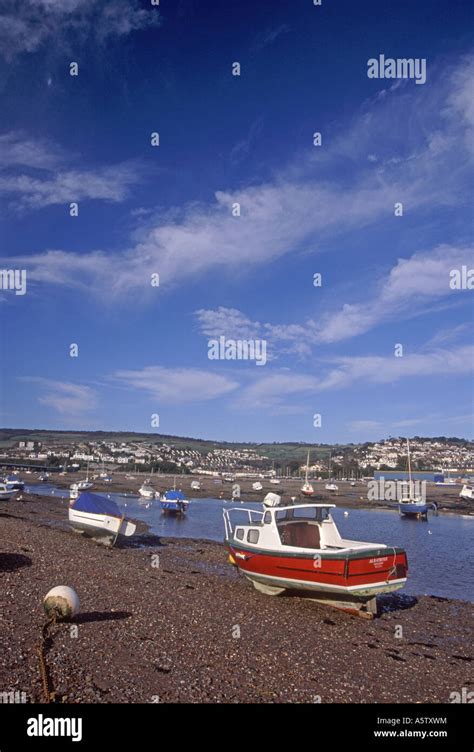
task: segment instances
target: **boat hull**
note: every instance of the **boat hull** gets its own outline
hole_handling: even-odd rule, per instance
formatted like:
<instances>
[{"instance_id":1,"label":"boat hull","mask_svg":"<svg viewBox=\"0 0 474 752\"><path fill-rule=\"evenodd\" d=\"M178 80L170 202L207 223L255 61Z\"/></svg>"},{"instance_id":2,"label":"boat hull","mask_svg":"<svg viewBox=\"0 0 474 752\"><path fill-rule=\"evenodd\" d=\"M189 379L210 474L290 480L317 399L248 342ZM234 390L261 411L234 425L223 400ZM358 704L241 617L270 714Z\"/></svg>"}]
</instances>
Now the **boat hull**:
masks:
<instances>
[{"instance_id":1,"label":"boat hull","mask_svg":"<svg viewBox=\"0 0 474 752\"><path fill-rule=\"evenodd\" d=\"M327 554L316 552L313 556L307 553L293 554L252 549L239 545L234 539L226 541L232 561L247 578L259 589L258 585L277 590L298 591L324 603L328 603L344 610L358 610L378 595L400 589L404 586L407 578L408 565L405 550L397 548L372 549L361 552L351 552L343 554Z\"/></svg>"},{"instance_id":2,"label":"boat hull","mask_svg":"<svg viewBox=\"0 0 474 752\"><path fill-rule=\"evenodd\" d=\"M166 514L173 515L184 515L186 511L187 504L182 502L171 501L161 500L160 503L161 511Z\"/></svg>"},{"instance_id":3,"label":"boat hull","mask_svg":"<svg viewBox=\"0 0 474 752\"><path fill-rule=\"evenodd\" d=\"M428 503L419 504L411 503L405 503L399 502L398 507L400 514L407 516L417 517L421 515L426 515L428 511L429 505Z\"/></svg>"},{"instance_id":4,"label":"boat hull","mask_svg":"<svg viewBox=\"0 0 474 752\"><path fill-rule=\"evenodd\" d=\"M0 491L0 501L8 501L15 497L18 492L15 490L9 490L7 491Z\"/></svg>"},{"instance_id":5,"label":"boat hull","mask_svg":"<svg viewBox=\"0 0 474 752\"><path fill-rule=\"evenodd\" d=\"M69 521L74 529L86 535L100 540L105 543L109 544L113 543L118 535L130 536L134 534L136 529L136 524L122 518L82 511L69 508Z\"/></svg>"}]
</instances>

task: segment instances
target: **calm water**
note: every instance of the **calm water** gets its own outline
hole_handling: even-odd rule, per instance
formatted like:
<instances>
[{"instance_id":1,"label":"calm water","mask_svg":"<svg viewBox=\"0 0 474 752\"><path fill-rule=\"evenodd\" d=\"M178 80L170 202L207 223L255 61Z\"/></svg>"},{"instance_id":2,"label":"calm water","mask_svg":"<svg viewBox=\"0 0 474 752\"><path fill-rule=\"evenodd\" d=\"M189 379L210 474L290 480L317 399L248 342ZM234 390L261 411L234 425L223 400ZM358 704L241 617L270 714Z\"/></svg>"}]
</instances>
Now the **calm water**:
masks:
<instances>
[{"instance_id":1,"label":"calm water","mask_svg":"<svg viewBox=\"0 0 474 752\"><path fill-rule=\"evenodd\" d=\"M347 510L350 516L344 517L344 506L333 509L333 515L342 537L402 546L407 550L409 565L409 579L403 592L414 595L429 594L474 601L474 579L472 575L474 518L464 519L459 516L429 515L428 522L400 517L397 510ZM182 518L162 515L158 502L139 502L137 497L111 493L111 497L126 511L128 516L143 520L154 534L166 537L180 537L212 540L222 542L224 533L222 514L223 508L247 508L262 510L260 503L235 504L215 499L197 499L190 502L186 516ZM62 497L69 495L64 489L59 490L45 484L31 487L31 492Z\"/></svg>"}]
</instances>

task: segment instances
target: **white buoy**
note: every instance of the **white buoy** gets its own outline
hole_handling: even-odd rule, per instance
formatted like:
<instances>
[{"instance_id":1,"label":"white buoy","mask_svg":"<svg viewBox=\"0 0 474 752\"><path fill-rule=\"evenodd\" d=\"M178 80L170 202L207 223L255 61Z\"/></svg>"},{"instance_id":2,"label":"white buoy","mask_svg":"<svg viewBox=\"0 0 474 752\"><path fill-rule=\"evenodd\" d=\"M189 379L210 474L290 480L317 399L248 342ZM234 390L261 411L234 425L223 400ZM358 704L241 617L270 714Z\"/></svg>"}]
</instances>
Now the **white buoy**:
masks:
<instances>
[{"instance_id":1,"label":"white buoy","mask_svg":"<svg viewBox=\"0 0 474 752\"><path fill-rule=\"evenodd\" d=\"M51 618L55 612L57 620L69 620L79 612L79 598L75 590L68 586L56 586L49 591L44 598L43 605L46 614Z\"/></svg>"},{"instance_id":2,"label":"white buoy","mask_svg":"<svg viewBox=\"0 0 474 752\"><path fill-rule=\"evenodd\" d=\"M344 517L348 517L349 516L349 512L348 511L344 511Z\"/></svg>"}]
</instances>

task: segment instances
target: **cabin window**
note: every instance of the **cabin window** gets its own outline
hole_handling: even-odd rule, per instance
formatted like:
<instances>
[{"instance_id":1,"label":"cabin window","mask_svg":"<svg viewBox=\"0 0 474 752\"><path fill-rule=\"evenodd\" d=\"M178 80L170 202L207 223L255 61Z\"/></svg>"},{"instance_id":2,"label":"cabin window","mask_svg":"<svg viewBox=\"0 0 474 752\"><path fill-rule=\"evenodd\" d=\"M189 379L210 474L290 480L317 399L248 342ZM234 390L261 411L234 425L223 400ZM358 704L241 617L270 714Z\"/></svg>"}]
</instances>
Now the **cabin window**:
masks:
<instances>
[{"instance_id":1,"label":"cabin window","mask_svg":"<svg viewBox=\"0 0 474 752\"><path fill-rule=\"evenodd\" d=\"M270 524L271 522L271 513L267 511L264 516L263 520L264 524Z\"/></svg>"},{"instance_id":2,"label":"cabin window","mask_svg":"<svg viewBox=\"0 0 474 752\"><path fill-rule=\"evenodd\" d=\"M244 537L244 532L243 528L238 528L236 531L236 537L237 539L242 541Z\"/></svg>"},{"instance_id":3,"label":"cabin window","mask_svg":"<svg viewBox=\"0 0 474 752\"><path fill-rule=\"evenodd\" d=\"M248 531L247 540L250 543L254 544L258 543L259 537L259 531L257 530L252 529Z\"/></svg>"}]
</instances>

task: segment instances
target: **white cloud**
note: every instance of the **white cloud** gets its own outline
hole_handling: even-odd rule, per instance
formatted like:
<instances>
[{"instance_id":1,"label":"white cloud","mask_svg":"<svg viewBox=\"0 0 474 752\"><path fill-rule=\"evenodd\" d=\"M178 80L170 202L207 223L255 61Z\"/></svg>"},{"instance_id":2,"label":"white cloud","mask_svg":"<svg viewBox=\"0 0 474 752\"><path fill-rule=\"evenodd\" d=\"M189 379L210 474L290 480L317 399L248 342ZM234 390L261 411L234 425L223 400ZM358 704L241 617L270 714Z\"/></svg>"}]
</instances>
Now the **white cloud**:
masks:
<instances>
[{"instance_id":1,"label":"white cloud","mask_svg":"<svg viewBox=\"0 0 474 752\"><path fill-rule=\"evenodd\" d=\"M38 399L39 403L47 406L55 410L64 416L76 416L87 412L97 407L98 401L96 391L89 387L68 382L57 381L39 377L24 377L20 379L26 382L38 384L42 389L43 393Z\"/></svg>"},{"instance_id":2,"label":"white cloud","mask_svg":"<svg viewBox=\"0 0 474 752\"><path fill-rule=\"evenodd\" d=\"M337 139L314 156L299 159L271 182L234 190L217 190L212 204L191 204L160 219L145 220L138 239L132 247L114 256L114 281L109 293L149 289L150 272L159 272L163 287L169 288L214 269L233 271L249 270L309 247L317 252L326 241L392 217L394 202L403 201L413 212L432 211L444 206L458 206L467 200L466 184L472 174L464 141L467 124L447 101L454 91L453 77L462 75L458 70L441 75L435 86L430 87L430 97L420 103L420 94L400 87L362 113L350 129L344 130L344 146ZM374 314L364 306L347 308L329 322L329 329L337 341L347 323L362 330L370 324ZM387 144L384 159L374 165L366 161L374 140ZM231 209L234 202L241 203L241 217L233 217ZM91 254L91 289L94 285L96 258ZM468 78L472 73L464 60L460 67ZM404 132L412 120L419 126ZM341 159L346 160L343 177L340 170ZM465 99L456 104L467 112ZM103 298L103 287L95 286L97 293ZM38 272L34 263L30 277ZM42 265L52 260L45 256ZM405 285L411 282L405 274Z\"/></svg>"},{"instance_id":3,"label":"white cloud","mask_svg":"<svg viewBox=\"0 0 474 752\"><path fill-rule=\"evenodd\" d=\"M319 322L309 319L302 324L276 324L253 321L239 310L220 307L215 310L198 310L196 314L202 333L214 336L221 334L236 338L259 337L268 339L273 349L283 352L290 352L305 356L310 355L315 345L335 343L358 336L383 323L403 320L428 311L426 303L450 297L454 300L454 294L450 287L450 271L465 265L472 269L474 265L474 247L454 247L445 245L426 252L416 253L408 259L400 259L387 275L379 281L372 296L366 291L364 302L355 304L345 303L338 311L325 313ZM449 336L445 333L443 341Z\"/></svg>"},{"instance_id":4,"label":"white cloud","mask_svg":"<svg viewBox=\"0 0 474 752\"><path fill-rule=\"evenodd\" d=\"M224 395L236 389L239 384L225 376L206 371L193 368L174 368L170 369L158 366L150 366L139 370L118 370L111 376L112 380L132 388L147 392L153 398L164 404L181 404L190 402L207 401Z\"/></svg>"},{"instance_id":5,"label":"white cloud","mask_svg":"<svg viewBox=\"0 0 474 752\"><path fill-rule=\"evenodd\" d=\"M28 209L38 209L53 205L88 200L98 200L114 202L123 201L129 193L129 188L140 180L138 166L130 162L122 164L88 170L60 170L54 173L40 176L0 174L0 193L12 198L11 207L21 211Z\"/></svg>"},{"instance_id":6,"label":"white cloud","mask_svg":"<svg viewBox=\"0 0 474 752\"><path fill-rule=\"evenodd\" d=\"M162 21L157 7L142 8L137 0L62 0L0 0L0 50L5 59L10 63L18 54L35 52L51 42L57 47L67 46L74 39L74 48L89 40L103 42L109 39L119 37L144 28L158 26Z\"/></svg>"},{"instance_id":7,"label":"white cloud","mask_svg":"<svg viewBox=\"0 0 474 752\"><path fill-rule=\"evenodd\" d=\"M456 348L452 350L440 349L427 353L419 353L407 354L402 357L358 356L338 357L319 362L318 367L322 374L317 377L284 370L257 377L253 383L242 390L237 404L242 407L250 408L254 407L267 408L285 405L285 400L298 395L309 397L314 394L335 389L346 389L357 383L370 384L383 384L397 382L402 379L415 377L428 378L434 376L447 376L473 373L474 369L474 346L469 345ZM334 363L334 367L323 373L325 363Z\"/></svg>"},{"instance_id":8,"label":"white cloud","mask_svg":"<svg viewBox=\"0 0 474 752\"><path fill-rule=\"evenodd\" d=\"M378 324L391 320L397 320L415 315L423 309L428 301L452 295L449 273L453 269L459 268L464 264L470 268L474 262L474 247L455 247L442 245L429 252L416 253L410 259L400 259L390 272L387 278L379 283L379 290L371 300L358 304L344 304L340 310L325 317L315 333L316 341L326 343L337 342L366 332Z\"/></svg>"},{"instance_id":9,"label":"white cloud","mask_svg":"<svg viewBox=\"0 0 474 752\"><path fill-rule=\"evenodd\" d=\"M56 204L65 204L73 201L100 200L115 202L123 201L127 197L132 186L142 180L144 175L149 174L151 168L136 161L130 161L111 165L92 168L82 167L78 169L71 169L70 164L74 159L74 155L65 152L53 143L46 140L33 140L21 132L8 132L0 136L0 194L10 199L10 206L16 210L37 209Z\"/></svg>"}]
</instances>

